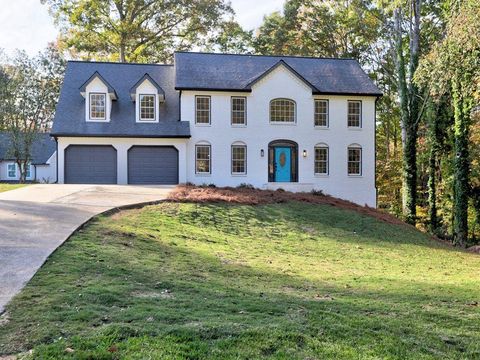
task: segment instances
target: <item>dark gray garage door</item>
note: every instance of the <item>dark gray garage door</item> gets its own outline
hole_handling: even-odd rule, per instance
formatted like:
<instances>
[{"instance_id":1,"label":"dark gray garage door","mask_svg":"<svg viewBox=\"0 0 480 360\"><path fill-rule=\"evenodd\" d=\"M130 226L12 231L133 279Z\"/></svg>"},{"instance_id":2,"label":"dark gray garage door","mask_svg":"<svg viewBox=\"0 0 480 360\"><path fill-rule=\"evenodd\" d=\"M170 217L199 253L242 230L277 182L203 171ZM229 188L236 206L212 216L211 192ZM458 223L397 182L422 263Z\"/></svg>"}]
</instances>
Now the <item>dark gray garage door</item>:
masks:
<instances>
[{"instance_id":1,"label":"dark gray garage door","mask_svg":"<svg viewBox=\"0 0 480 360\"><path fill-rule=\"evenodd\" d=\"M111 146L83 145L70 145L65 151L65 183L76 184L117 184L117 151Z\"/></svg>"},{"instance_id":2,"label":"dark gray garage door","mask_svg":"<svg viewBox=\"0 0 480 360\"><path fill-rule=\"evenodd\" d=\"M128 150L128 180L129 184L178 184L178 152L174 147L164 146L134 146Z\"/></svg>"}]
</instances>

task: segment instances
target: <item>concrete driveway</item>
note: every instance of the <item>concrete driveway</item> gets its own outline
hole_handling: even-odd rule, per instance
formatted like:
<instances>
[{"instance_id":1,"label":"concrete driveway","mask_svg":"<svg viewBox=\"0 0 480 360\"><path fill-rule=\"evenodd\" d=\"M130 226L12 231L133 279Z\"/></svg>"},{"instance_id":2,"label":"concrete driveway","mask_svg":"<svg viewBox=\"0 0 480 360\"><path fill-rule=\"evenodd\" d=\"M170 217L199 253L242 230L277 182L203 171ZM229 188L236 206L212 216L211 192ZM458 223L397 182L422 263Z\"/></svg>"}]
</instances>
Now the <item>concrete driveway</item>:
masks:
<instances>
[{"instance_id":1,"label":"concrete driveway","mask_svg":"<svg viewBox=\"0 0 480 360\"><path fill-rule=\"evenodd\" d=\"M42 265L50 254L59 246L80 226L95 215L116 207L156 201L165 199L174 186L138 186L106 185L76 185L40 184L0 193L0 314L4 311L4 307L13 296L20 291Z\"/></svg>"}]
</instances>

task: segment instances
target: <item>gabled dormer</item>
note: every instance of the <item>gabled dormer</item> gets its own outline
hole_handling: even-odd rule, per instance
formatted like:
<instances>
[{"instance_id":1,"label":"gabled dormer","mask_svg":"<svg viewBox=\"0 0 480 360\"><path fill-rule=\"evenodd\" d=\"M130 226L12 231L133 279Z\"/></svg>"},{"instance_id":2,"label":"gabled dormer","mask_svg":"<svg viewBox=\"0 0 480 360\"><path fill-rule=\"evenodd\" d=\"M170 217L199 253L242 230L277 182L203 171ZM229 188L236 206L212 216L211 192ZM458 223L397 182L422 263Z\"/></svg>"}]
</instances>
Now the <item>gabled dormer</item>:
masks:
<instances>
[{"instance_id":1,"label":"gabled dormer","mask_svg":"<svg viewBox=\"0 0 480 360\"><path fill-rule=\"evenodd\" d=\"M136 122L142 123L146 122L150 123L159 121L159 104L165 101L165 92L151 76L147 72L130 90L130 95L132 100L135 104L136 110Z\"/></svg>"},{"instance_id":2,"label":"gabled dormer","mask_svg":"<svg viewBox=\"0 0 480 360\"><path fill-rule=\"evenodd\" d=\"M112 101L117 100L117 95L114 88L96 71L80 88L80 93L85 99L85 106L86 122L110 122L110 117L112 105Z\"/></svg>"}]
</instances>

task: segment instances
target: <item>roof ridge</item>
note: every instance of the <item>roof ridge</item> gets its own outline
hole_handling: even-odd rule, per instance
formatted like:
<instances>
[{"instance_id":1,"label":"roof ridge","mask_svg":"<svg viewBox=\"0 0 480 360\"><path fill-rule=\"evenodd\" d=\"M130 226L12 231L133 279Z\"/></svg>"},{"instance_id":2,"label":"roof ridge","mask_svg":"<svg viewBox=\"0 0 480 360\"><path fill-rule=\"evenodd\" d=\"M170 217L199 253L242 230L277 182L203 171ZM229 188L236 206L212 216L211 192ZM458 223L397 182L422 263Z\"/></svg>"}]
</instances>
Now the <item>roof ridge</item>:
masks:
<instances>
[{"instance_id":1,"label":"roof ridge","mask_svg":"<svg viewBox=\"0 0 480 360\"><path fill-rule=\"evenodd\" d=\"M101 64L105 64L126 65L134 65L155 66L167 66L172 67L175 65L173 64L168 64L148 63L128 62L124 62L104 61L99 61L79 60L69 60L66 62L71 63L86 63Z\"/></svg>"},{"instance_id":2,"label":"roof ridge","mask_svg":"<svg viewBox=\"0 0 480 360\"><path fill-rule=\"evenodd\" d=\"M247 54L225 53L206 52L184 51L175 51L174 54L180 53L187 54L211 55L228 56L241 56L262 57L285 58L298 58L308 59L331 60L347 60L354 61L358 62L358 60L354 58L327 57L304 56L300 55L274 55L252 54Z\"/></svg>"}]
</instances>

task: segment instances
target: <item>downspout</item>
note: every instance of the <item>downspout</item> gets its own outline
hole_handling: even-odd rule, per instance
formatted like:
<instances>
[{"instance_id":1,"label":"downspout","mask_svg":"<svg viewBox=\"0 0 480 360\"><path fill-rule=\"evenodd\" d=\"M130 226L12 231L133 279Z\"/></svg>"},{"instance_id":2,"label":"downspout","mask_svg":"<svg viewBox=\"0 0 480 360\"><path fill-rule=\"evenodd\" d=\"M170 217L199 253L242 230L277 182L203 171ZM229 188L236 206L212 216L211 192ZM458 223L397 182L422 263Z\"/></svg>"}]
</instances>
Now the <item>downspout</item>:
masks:
<instances>
[{"instance_id":1,"label":"downspout","mask_svg":"<svg viewBox=\"0 0 480 360\"><path fill-rule=\"evenodd\" d=\"M35 174L34 179L33 181L36 182L37 180L37 166L38 165L34 164L33 163L34 169Z\"/></svg>"},{"instance_id":2,"label":"downspout","mask_svg":"<svg viewBox=\"0 0 480 360\"><path fill-rule=\"evenodd\" d=\"M181 121L181 100L182 90L180 90L179 93L179 121Z\"/></svg>"},{"instance_id":3,"label":"downspout","mask_svg":"<svg viewBox=\"0 0 480 360\"><path fill-rule=\"evenodd\" d=\"M376 193L375 208L379 207L378 206L378 197L377 176L377 103L380 98L378 95L375 100L374 111L374 163L374 184Z\"/></svg>"},{"instance_id":4,"label":"downspout","mask_svg":"<svg viewBox=\"0 0 480 360\"><path fill-rule=\"evenodd\" d=\"M58 139L59 138L55 137L54 138L56 142L56 163L55 161L56 165L56 178L55 183L58 183L58 164L59 160L58 145Z\"/></svg>"}]
</instances>

